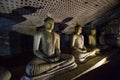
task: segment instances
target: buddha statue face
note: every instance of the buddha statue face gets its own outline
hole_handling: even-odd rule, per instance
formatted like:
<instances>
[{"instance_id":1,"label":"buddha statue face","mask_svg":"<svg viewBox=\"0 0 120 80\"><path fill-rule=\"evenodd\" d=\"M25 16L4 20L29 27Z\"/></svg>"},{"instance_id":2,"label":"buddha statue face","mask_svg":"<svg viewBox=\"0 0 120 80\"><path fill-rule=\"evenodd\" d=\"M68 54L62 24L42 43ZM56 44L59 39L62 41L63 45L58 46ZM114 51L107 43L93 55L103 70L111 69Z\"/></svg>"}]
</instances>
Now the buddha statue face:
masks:
<instances>
[{"instance_id":1,"label":"buddha statue face","mask_svg":"<svg viewBox=\"0 0 120 80\"><path fill-rule=\"evenodd\" d=\"M54 20L50 19L51 20L48 20L44 22L44 26L46 31L51 32L53 30L54 26Z\"/></svg>"},{"instance_id":2,"label":"buddha statue face","mask_svg":"<svg viewBox=\"0 0 120 80\"><path fill-rule=\"evenodd\" d=\"M82 27L80 26L76 28L75 29L77 35L78 35L82 33Z\"/></svg>"},{"instance_id":3,"label":"buddha statue face","mask_svg":"<svg viewBox=\"0 0 120 80\"><path fill-rule=\"evenodd\" d=\"M91 32L92 35L95 35L96 34L96 30L94 29L92 29Z\"/></svg>"}]
</instances>

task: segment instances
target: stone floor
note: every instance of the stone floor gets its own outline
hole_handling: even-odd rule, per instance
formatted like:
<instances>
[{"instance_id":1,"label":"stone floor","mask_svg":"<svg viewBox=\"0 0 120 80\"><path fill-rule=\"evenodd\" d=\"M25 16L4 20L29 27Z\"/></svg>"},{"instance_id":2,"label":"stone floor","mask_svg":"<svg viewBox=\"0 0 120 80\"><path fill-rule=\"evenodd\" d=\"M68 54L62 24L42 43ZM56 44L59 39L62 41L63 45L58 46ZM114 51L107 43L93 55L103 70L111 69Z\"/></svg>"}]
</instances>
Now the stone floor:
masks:
<instances>
[{"instance_id":1,"label":"stone floor","mask_svg":"<svg viewBox=\"0 0 120 80\"><path fill-rule=\"evenodd\" d=\"M112 55L109 59L109 63L106 64L101 66L96 69L93 70L89 72L84 75L81 76L76 79L77 80L120 80L120 53L119 55L120 51L119 49L118 53L113 56Z\"/></svg>"},{"instance_id":2,"label":"stone floor","mask_svg":"<svg viewBox=\"0 0 120 80\"><path fill-rule=\"evenodd\" d=\"M102 54L100 54L95 57L91 58L88 62L84 63L80 64L82 63L76 62L78 63L78 67L77 68L70 71L65 72L57 75L50 79L53 80L68 80L75 79L83 75L80 74L86 71L86 70L90 70L88 69L94 66L94 65L106 57L108 57L112 60L114 57L113 58L108 56L112 56L116 54L117 52L118 54L119 48L110 49L112 48L109 49L102 52L100 53ZM25 67L28 62L34 57L32 56L33 57L26 56L28 57L20 57L16 59L16 58L10 61L9 59L5 61L7 62L2 65L4 66L10 70L12 74L12 79L10 80L19 80L21 77L22 76L25 74ZM10 62L12 63L9 63Z\"/></svg>"},{"instance_id":3,"label":"stone floor","mask_svg":"<svg viewBox=\"0 0 120 80\"><path fill-rule=\"evenodd\" d=\"M111 54L115 53L113 54L117 53L117 50L114 50L110 52L104 51L106 52L99 54L101 55L97 55L97 56L92 58L87 62L82 64L77 61L78 65L78 67L77 68L67 72L63 73L59 75L54 76L51 80L73 80L85 74L85 73L90 71L96 68L97 67L98 67L103 64L104 64L110 60L105 60L107 61L103 62L106 58L108 58L112 56Z\"/></svg>"}]
</instances>

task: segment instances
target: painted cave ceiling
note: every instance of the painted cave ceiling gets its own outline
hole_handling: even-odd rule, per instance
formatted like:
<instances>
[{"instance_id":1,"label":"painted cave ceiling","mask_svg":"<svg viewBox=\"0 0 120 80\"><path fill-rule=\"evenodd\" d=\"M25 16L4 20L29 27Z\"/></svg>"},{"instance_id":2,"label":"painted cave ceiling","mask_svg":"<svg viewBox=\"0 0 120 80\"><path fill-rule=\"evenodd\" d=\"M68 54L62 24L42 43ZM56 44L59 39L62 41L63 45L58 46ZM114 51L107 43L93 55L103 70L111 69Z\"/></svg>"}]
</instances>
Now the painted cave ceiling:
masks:
<instances>
[{"instance_id":1,"label":"painted cave ceiling","mask_svg":"<svg viewBox=\"0 0 120 80\"><path fill-rule=\"evenodd\" d=\"M77 23L78 24L84 25L89 22L94 21L100 17L112 8L119 3L119 0L0 0L0 13L4 16L12 15L10 16L13 16L8 18L14 19L12 23L12 25L14 25L12 29L14 30L18 30L18 32L22 32L23 30L23 34L25 32L32 33L29 31L32 31L35 27L43 25L43 21L45 17L46 18L47 15L50 16L55 19L56 22L63 22L64 24L64 20L67 18L72 18L72 20L66 22L67 25L73 25ZM20 16L22 17L20 20L18 16ZM24 28L28 27L29 25L29 30L28 28L26 29Z\"/></svg>"}]
</instances>

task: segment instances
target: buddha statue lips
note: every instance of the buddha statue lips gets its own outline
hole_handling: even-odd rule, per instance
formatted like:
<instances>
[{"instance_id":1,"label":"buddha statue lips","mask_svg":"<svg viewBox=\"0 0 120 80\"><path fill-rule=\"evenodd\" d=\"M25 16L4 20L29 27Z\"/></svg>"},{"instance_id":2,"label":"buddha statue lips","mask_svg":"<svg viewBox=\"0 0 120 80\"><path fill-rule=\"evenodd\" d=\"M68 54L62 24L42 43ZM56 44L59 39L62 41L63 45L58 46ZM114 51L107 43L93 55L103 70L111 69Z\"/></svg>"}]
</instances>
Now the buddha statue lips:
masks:
<instances>
[{"instance_id":1,"label":"buddha statue lips","mask_svg":"<svg viewBox=\"0 0 120 80\"><path fill-rule=\"evenodd\" d=\"M26 68L26 73L28 78L29 75L29 78L33 80L41 78L40 79L40 80L52 75L53 74L73 69L77 67L77 64L75 62L74 56L66 54L61 54L60 47L60 36L56 33L51 30L54 28L54 20L51 18L47 18L43 21L45 22L44 26L44 30L40 31L35 33L34 38L33 50L35 55L36 55L36 59L35 57L30 63L29 62Z\"/></svg>"}]
</instances>

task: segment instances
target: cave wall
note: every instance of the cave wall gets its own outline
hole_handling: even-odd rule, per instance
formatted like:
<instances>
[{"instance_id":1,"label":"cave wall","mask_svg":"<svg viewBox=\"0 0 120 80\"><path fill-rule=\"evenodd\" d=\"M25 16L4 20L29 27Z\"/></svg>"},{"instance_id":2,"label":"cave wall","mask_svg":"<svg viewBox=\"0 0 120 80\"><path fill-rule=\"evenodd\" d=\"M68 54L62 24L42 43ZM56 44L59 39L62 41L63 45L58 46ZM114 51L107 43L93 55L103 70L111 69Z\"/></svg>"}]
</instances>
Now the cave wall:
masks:
<instances>
[{"instance_id":1,"label":"cave wall","mask_svg":"<svg viewBox=\"0 0 120 80\"><path fill-rule=\"evenodd\" d=\"M97 31L97 35L98 37L101 32L102 28L111 20L120 16L120 10L119 5L115 6L120 1L116 0L106 0L102 1L96 0L74 0L76 1L70 0L54 0L50 2L50 1L41 0L37 0L38 3L35 2L37 1L31 0L22 0L18 1L14 0L9 1L7 0L1 0L0 3L0 46L0 56L10 55L14 56L20 54L28 54L33 52L32 50L33 40L33 36L36 30L36 28L42 25L43 25L43 21L46 16L48 15L54 18L55 19L55 23L57 27L54 28L56 28L54 31L61 35L61 43L63 44L71 42L70 41L70 37L71 35L74 31L74 26L77 24L81 24L84 28L85 26L83 33L84 35L88 35L89 31L85 25L90 22L93 24ZM85 39L86 41L84 42L87 42L87 37ZM63 47L67 47L68 45L63 46Z\"/></svg>"}]
</instances>

